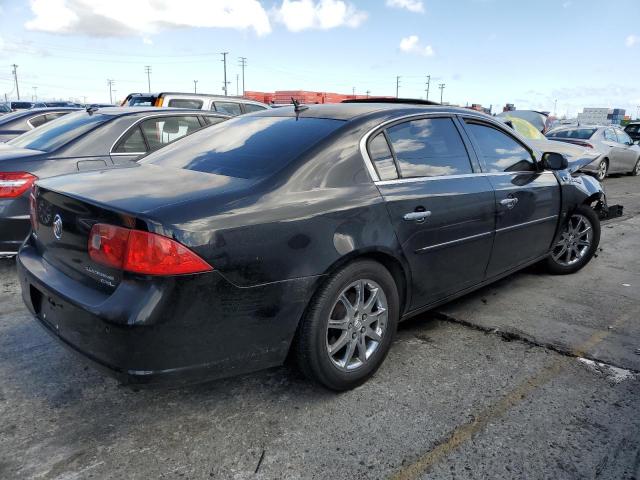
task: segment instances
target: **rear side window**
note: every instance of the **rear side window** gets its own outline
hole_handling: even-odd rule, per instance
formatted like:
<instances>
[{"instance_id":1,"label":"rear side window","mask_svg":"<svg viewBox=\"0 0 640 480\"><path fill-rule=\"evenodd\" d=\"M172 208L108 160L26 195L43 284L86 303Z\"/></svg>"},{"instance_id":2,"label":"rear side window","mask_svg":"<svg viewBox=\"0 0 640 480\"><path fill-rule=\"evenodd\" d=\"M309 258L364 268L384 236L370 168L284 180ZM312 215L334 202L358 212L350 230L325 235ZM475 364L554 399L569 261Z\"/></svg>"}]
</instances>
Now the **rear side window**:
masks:
<instances>
[{"instance_id":1,"label":"rear side window","mask_svg":"<svg viewBox=\"0 0 640 480\"><path fill-rule=\"evenodd\" d=\"M262 106L253 104L244 104L244 108L246 113L265 110L266 108Z\"/></svg>"},{"instance_id":2,"label":"rear side window","mask_svg":"<svg viewBox=\"0 0 640 480\"><path fill-rule=\"evenodd\" d=\"M215 102L214 105L216 111L226 114L234 116L238 116L242 113L241 111L240 104L231 102Z\"/></svg>"},{"instance_id":3,"label":"rear side window","mask_svg":"<svg viewBox=\"0 0 640 480\"><path fill-rule=\"evenodd\" d=\"M401 177L406 178L465 174L472 173L472 167L466 149L458 131L450 117L414 120L396 125L388 129L387 133L396 158Z\"/></svg>"},{"instance_id":4,"label":"rear side window","mask_svg":"<svg viewBox=\"0 0 640 480\"><path fill-rule=\"evenodd\" d=\"M146 120L141 123L142 131L151 151L156 150L171 142L183 137L201 128L200 122L196 116L177 116L173 117L157 117Z\"/></svg>"},{"instance_id":5,"label":"rear side window","mask_svg":"<svg viewBox=\"0 0 640 480\"><path fill-rule=\"evenodd\" d=\"M514 139L497 129L485 125L474 123L468 123L467 128L479 149L479 154L484 160L486 166L489 172L501 172L534 171L536 170L534 162L529 151Z\"/></svg>"},{"instance_id":6,"label":"rear side window","mask_svg":"<svg viewBox=\"0 0 640 480\"><path fill-rule=\"evenodd\" d=\"M278 171L344 124L341 120L310 118L247 116L240 116L202 130L177 143L166 147L144 158L141 163L149 163L171 168L179 168L246 179L266 176Z\"/></svg>"},{"instance_id":7,"label":"rear side window","mask_svg":"<svg viewBox=\"0 0 640 480\"><path fill-rule=\"evenodd\" d=\"M398 175L393 157L387 141L383 132L381 132L374 137L369 143L368 148L370 157L381 180L389 180L396 179Z\"/></svg>"},{"instance_id":8,"label":"rear side window","mask_svg":"<svg viewBox=\"0 0 640 480\"><path fill-rule=\"evenodd\" d=\"M145 153L147 149L142 133L139 126L138 126L127 135L119 144L114 151L117 153Z\"/></svg>"},{"instance_id":9,"label":"rear side window","mask_svg":"<svg viewBox=\"0 0 640 480\"><path fill-rule=\"evenodd\" d=\"M191 99L173 99L168 102L168 107L180 108L197 109L201 109L203 104L203 100Z\"/></svg>"}]
</instances>

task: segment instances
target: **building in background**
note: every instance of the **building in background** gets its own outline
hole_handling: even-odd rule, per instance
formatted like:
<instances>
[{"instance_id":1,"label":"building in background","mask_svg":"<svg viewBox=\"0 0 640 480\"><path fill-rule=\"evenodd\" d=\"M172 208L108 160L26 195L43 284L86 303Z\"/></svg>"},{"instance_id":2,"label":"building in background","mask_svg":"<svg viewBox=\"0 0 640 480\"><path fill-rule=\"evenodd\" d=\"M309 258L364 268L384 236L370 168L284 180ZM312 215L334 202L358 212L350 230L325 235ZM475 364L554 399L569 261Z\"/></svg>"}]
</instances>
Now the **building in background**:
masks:
<instances>
[{"instance_id":1,"label":"building in background","mask_svg":"<svg viewBox=\"0 0 640 480\"><path fill-rule=\"evenodd\" d=\"M580 125L620 125L624 119L626 110L618 108L611 109L607 108L584 108L582 113L578 113L577 120Z\"/></svg>"}]
</instances>

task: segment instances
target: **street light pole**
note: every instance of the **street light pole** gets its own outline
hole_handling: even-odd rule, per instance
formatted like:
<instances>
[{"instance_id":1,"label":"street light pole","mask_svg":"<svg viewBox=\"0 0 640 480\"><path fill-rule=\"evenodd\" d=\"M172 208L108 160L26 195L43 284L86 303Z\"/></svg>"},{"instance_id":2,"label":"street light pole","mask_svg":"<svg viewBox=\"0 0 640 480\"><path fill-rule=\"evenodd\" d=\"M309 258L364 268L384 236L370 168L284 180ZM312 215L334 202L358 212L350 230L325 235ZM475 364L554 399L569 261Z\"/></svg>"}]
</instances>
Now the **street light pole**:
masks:
<instances>
[{"instance_id":1,"label":"street light pole","mask_svg":"<svg viewBox=\"0 0 640 480\"><path fill-rule=\"evenodd\" d=\"M197 93L197 86L198 80L193 80L194 84L194 94Z\"/></svg>"}]
</instances>

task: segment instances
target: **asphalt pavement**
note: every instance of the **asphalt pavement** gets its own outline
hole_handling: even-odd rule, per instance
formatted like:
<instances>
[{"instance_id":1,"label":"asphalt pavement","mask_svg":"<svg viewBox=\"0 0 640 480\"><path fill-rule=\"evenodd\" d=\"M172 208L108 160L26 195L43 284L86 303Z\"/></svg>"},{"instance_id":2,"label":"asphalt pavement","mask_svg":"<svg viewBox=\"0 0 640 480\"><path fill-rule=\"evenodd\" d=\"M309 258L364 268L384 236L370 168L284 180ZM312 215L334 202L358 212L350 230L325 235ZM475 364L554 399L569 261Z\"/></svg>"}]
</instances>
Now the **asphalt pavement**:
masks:
<instances>
[{"instance_id":1,"label":"asphalt pavement","mask_svg":"<svg viewBox=\"0 0 640 480\"><path fill-rule=\"evenodd\" d=\"M415 479L465 478L640 479L640 196L640 177L618 177L605 180L609 201L625 205L625 216L604 222L600 252L586 268L573 276L551 276L535 266L422 316L403 323L388 358L374 378L355 390L338 395L311 385L290 368L284 367L186 388L170 390L131 390L88 366L55 342L32 320L21 301L13 261L0 262L0 479L77 479L94 478L349 479L374 478Z\"/></svg>"}]
</instances>

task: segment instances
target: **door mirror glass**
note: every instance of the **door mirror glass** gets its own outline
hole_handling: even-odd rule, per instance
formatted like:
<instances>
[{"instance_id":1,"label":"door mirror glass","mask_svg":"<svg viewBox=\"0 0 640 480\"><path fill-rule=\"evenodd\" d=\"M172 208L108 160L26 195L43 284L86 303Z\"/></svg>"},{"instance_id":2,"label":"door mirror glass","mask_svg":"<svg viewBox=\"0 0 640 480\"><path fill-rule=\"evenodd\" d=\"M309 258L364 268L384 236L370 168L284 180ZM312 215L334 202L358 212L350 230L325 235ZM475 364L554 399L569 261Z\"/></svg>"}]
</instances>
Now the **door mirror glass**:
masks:
<instances>
[{"instance_id":1,"label":"door mirror glass","mask_svg":"<svg viewBox=\"0 0 640 480\"><path fill-rule=\"evenodd\" d=\"M563 170L568 168L568 160L562 155L558 153L554 152L548 152L543 154L542 161L544 168L552 170Z\"/></svg>"}]
</instances>

